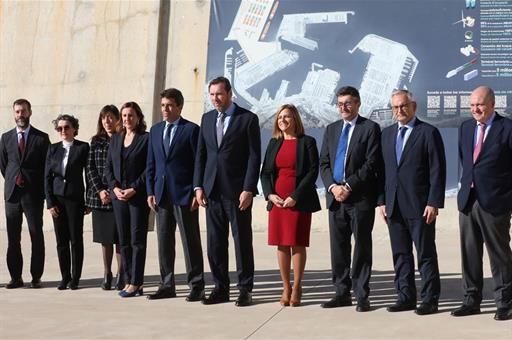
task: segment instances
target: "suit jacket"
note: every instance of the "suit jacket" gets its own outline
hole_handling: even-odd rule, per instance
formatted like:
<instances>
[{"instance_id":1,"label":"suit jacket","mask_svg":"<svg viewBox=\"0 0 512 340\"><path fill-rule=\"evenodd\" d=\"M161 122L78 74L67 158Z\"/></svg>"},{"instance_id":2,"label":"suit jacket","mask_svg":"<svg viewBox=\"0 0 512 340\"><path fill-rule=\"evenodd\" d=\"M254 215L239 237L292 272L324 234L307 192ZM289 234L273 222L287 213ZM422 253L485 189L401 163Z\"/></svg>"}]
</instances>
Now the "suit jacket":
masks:
<instances>
[{"instance_id":1,"label":"suit jacket","mask_svg":"<svg viewBox=\"0 0 512 340\"><path fill-rule=\"evenodd\" d=\"M310 212L314 212L321 209L315 183L318 176L319 157L315 139L306 135L297 138L295 173L295 191L290 195L296 202L295 208L299 211ZM263 162L261 174L261 180L264 197L268 200L268 196L275 193L275 184L278 176L275 164L275 160L279 150L283 142L282 138L272 138L269 142ZM267 209L270 211L273 205L272 201L268 201Z\"/></svg>"},{"instance_id":2,"label":"suit jacket","mask_svg":"<svg viewBox=\"0 0 512 340\"><path fill-rule=\"evenodd\" d=\"M463 122L459 129L459 156L462 167L462 176L460 180L460 189L458 195L458 210L463 211L466 207L470 196L471 183L474 182L474 188L478 202L484 210L494 215L500 215L512 212L512 121L496 114L480 153L474 164L473 163L474 135L477 122L473 119Z\"/></svg>"},{"instance_id":3,"label":"suit jacket","mask_svg":"<svg viewBox=\"0 0 512 340\"><path fill-rule=\"evenodd\" d=\"M73 144L70 148L65 172L62 171L62 162L65 155L65 150L61 142L51 144L47 151L45 170L45 187L47 206L48 209L54 207L56 204L55 196L61 196L71 200L80 202L84 200L84 196L85 190L83 173L86 165L89 149L89 144L78 140L74 140Z\"/></svg>"},{"instance_id":4,"label":"suit jacket","mask_svg":"<svg viewBox=\"0 0 512 340\"><path fill-rule=\"evenodd\" d=\"M116 187L123 189L132 188L137 192L132 198L132 200L138 200L146 202L147 197L146 193L145 172L147 156L148 136L148 132L141 134L136 134L127 152L126 159L123 160L122 151L124 140L124 134L113 134L107 155L107 163L105 169L105 176L111 191ZM112 192L112 199L117 199L114 193Z\"/></svg>"},{"instance_id":5,"label":"suit jacket","mask_svg":"<svg viewBox=\"0 0 512 340\"><path fill-rule=\"evenodd\" d=\"M242 191L250 191L256 196L261 158L260 131L258 117L253 113L235 104L235 110L231 118L226 132L219 147L217 146L216 127L217 111L213 110L203 114L198 142L194 174L194 187L202 187L209 198L215 187L216 193L221 194L226 198L232 200L238 200Z\"/></svg>"},{"instance_id":6,"label":"suit jacket","mask_svg":"<svg viewBox=\"0 0 512 340\"><path fill-rule=\"evenodd\" d=\"M398 203L403 218L421 218L427 205L439 208L444 207L446 176L446 162L443 141L437 128L416 118L414 126L406 143L401 156L400 162L397 166L395 148L398 131L397 122L382 131L382 150L384 162L384 187L378 199L378 205L386 204L386 215L391 216Z\"/></svg>"},{"instance_id":7,"label":"suit jacket","mask_svg":"<svg viewBox=\"0 0 512 340\"><path fill-rule=\"evenodd\" d=\"M8 131L1 136L0 145L0 170L5 180L4 187L4 199L9 200L14 192L17 174L21 171L25 185L25 190L37 197L44 199L45 195L44 190L44 168L46 152L50 143L48 135L32 126L31 126L27 137L24 155L20 155L18 144L17 128Z\"/></svg>"},{"instance_id":8,"label":"suit jacket","mask_svg":"<svg viewBox=\"0 0 512 340\"><path fill-rule=\"evenodd\" d=\"M359 115L353 128L352 134L346 155L345 174L345 181L350 187L352 191L348 199L343 202L349 204L354 204L361 209L369 210L375 207L378 192L377 187L377 177L381 167L380 129L379 125L372 121ZM335 198L327 189L333 184L336 184L333 178L333 173L338 145L344 122L342 119L327 126L324 136L320 158L320 172L326 191L327 208L331 209L334 208Z\"/></svg>"},{"instance_id":9,"label":"suit jacket","mask_svg":"<svg viewBox=\"0 0 512 340\"><path fill-rule=\"evenodd\" d=\"M199 129L198 125L180 117L170 148L168 156L166 157L163 142L163 133L167 122L161 122L153 126L150 131L149 136L146 172L146 180L147 194L156 196L156 202L160 205L164 191L164 187L167 191L167 196L171 204L181 205L182 206L190 204L193 194L193 181L194 165Z\"/></svg>"},{"instance_id":10,"label":"suit jacket","mask_svg":"<svg viewBox=\"0 0 512 340\"><path fill-rule=\"evenodd\" d=\"M109 138L106 136L98 136L92 138L86 169L86 179L87 183L86 198L86 206L92 209L96 209L110 211L113 209L111 204L103 204L99 196L99 192L103 190L108 190L108 185L104 173L109 145Z\"/></svg>"}]
</instances>

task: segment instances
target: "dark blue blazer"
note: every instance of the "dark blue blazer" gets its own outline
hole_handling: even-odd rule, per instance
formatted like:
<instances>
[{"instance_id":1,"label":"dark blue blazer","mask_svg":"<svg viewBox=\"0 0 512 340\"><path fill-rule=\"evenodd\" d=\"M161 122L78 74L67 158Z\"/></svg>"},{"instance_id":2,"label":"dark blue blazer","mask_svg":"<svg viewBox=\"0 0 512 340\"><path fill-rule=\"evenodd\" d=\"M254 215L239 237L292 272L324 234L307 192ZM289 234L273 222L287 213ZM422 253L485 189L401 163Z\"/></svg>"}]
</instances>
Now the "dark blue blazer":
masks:
<instances>
[{"instance_id":1,"label":"dark blue blazer","mask_svg":"<svg viewBox=\"0 0 512 340\"><path fill-rule=\"evenodd\" d=\"M478 202L485 211L497 216L512 211L512 120L496 114L493 122L475 164L473 164L474 135L476 127L476 121L472 119L463 122L459 129L459 156L462 167L462 176L460 180L460 189L458 195L458 210L464 211L469 200L471 185L474 181L474 188Z\"/></svg>"},{"instance_id":2,"label":"dark blue blazer","mask_svg":"<svg viewBox=\"0 0 512 340\"><path fill-rule=\"evenodd\" d=\"M110 190L112 190L116 187L123 189L131 188L135 189L136 193L132 200L142 201L146 202L147 197L146 193L145 174L148 140L148 132L141 134L136 134L129 150L125 161L123 161L122 152L124 137L124 133L114 134L111 139L107 156L107 161L105 169L105 174ZM113 199L116 199L115 194L112 194Z\"/></svg>"},{"instance_id":3,"label":"dark blue blazer","mask_svg":"<svg viewBox=\"0 0 512 340\"><path fill-rule=\"evenodd\" d=\"M444 207L446 176L446 162L443 141L437 128L416 118L414 127L405 145L399 164L397 165L395 148L398 130L396 123L383 130L381 140L384 165L384 187L378 199L378 205L386 204L386 214L391 217L397 202L400 208L400 212L404 218L421 218L427 205L439 208Z\"/></svg>"},{"instance_id":4,"label":"dark blue blazer","mask_svg":"<svg viewBox=\"0 0 512 340\"><path fill-rule=\"evenodd\" d=\"M169 154L166 158L163 143L163 135L166 123L165 121L158 123L152 127L149 133L148 150L146 170L146 182L147 194L156 196L156 202L160 205L164 191L164 187L167 191L167 196L171 204L182 205L189 205L193 195L193 179L194 165L199 129L198 125L187 120L182 117L179 121L169 150Z\"/></svg>"},{"instance_id":5,"label":"dark blue blazer","mask_svg":"<svg viewBox=\"0 0 512 340\"><path fill-rule=\"evenodd\" d=\"M258 117L253 113L235 104L235 110L219 148L217 145L216 128L217 110L212 110L203 115L199 135L194 174L194 187L201 187L205 190L206 196L210 198L215 185L216 193L221 194L227 199L238 200L242 191L248 191L256 195L261 159L261 150L260 131Z\"/></svg>"}]
</instances>

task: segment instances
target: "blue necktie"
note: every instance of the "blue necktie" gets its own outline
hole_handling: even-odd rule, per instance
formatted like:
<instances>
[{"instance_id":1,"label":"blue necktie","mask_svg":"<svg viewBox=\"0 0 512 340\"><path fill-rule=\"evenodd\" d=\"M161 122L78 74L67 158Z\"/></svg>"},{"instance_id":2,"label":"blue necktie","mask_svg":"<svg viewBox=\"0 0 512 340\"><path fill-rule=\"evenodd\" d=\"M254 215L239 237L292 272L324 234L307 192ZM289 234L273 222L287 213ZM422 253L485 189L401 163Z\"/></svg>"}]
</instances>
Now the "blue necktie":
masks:
<instances>
[{"instance_id":1,"label":"blue necktie","mask_svg":"<svg viewBox=\"0 0 512 340\"><path fill-rule=\"evenodd\" d=\"M407 130L407 126L403 126L399 128L399 133L397 137L396 144L396 156L397 164L399 164L403 150L404 144L404 140L405 134Z\"/></svg>"},{"instance_id":2,"label":"blue necktie","mask_svg":"<svg viewBox=\"0 0 512 340\"><path fill-rule=\"evenodd\" d=\"M173 125L174 124L168 124L164 134L164 149L166 157L168 156L170 147L170 136Z\"/></svg>"},{"instance_id":3,"label":"blue necktie","mask_svg":"<svg viewBox=\"0 0 512 340\"><path fill-rule=\"evenodd\" d=\"M349 132L352 124L345 123L344 127L339 140L335 161L333 175L334 180L338 183L342 183L344 176L344 169L345 157L348 144L348 140Z\"/></svg>"}]
</instances>

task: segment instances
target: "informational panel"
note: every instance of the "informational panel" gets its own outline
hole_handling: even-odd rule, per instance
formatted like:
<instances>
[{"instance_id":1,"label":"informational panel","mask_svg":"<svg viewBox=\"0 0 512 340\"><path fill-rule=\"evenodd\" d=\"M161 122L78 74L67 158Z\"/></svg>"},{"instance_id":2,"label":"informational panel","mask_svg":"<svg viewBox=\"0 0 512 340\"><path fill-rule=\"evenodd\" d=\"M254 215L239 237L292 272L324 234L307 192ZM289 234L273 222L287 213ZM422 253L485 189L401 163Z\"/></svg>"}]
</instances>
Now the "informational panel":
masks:
<instances>
[{"instance_id":1,"label":"informational panel","mask_svg":"<svg viewBox=\"0 0 512 340\"><path fill-rule=\"evenodd\" d=\"M488 0L455 0L445 1L405 0L310 1L246 0L239 1L213 0L211 8L207 81L222 74L231 80L236 102L258 114L262 128L266 131L271 127L277 106L290 102L298 107L305 125L312 135L321 136L323 127L340 118L334 103L336 89L345 85L351 85L359 89L362 100L360 114L386 126L393 123L389 102L391 93L396 89L409 89L414 95L418 103L417 116L441 128L449 156L453 159L448 170L455 173L448 186L456 186L456 127L469 116L469 94L477 85L488 85L495 89L497 97L496 105L499 112L510 115L512 96L512 1ZM211 109L207 94L205 85L205 107Z\"/></svg>"}]
</instances>

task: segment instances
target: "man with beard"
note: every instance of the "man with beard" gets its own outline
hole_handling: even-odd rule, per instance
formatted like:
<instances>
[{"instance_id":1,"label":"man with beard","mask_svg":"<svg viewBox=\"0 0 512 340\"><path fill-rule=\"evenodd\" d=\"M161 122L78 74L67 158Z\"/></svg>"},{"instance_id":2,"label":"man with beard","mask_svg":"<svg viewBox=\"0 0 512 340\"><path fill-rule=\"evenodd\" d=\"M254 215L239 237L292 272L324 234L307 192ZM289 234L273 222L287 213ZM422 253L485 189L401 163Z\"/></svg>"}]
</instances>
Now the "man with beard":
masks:
<instances>
[{"instance_id":1,"label":"man with beard","mask_svg":"<svg viewBox=\"0 0 512 340\"><path fill-rule=\"evenodd\" d=\"M5 211L7 225L8 245L6 258L11 280L5 287L9 289L23 287L22 272L23 261L20 242L21 238L22 217L25 213L32 244L32 252L30 272L32 276L31 288L41 288L41 283L40 279L43 273L45 252L43 231L44 173L46 152L50 142L47 134L30 125L30 118L32 114L30 101L24 99L19 99L13 102L14 117L16 124L15 128L3 134L0 141L0 170L5 180L4 187Z\"/></svg>"}]
</instances>

